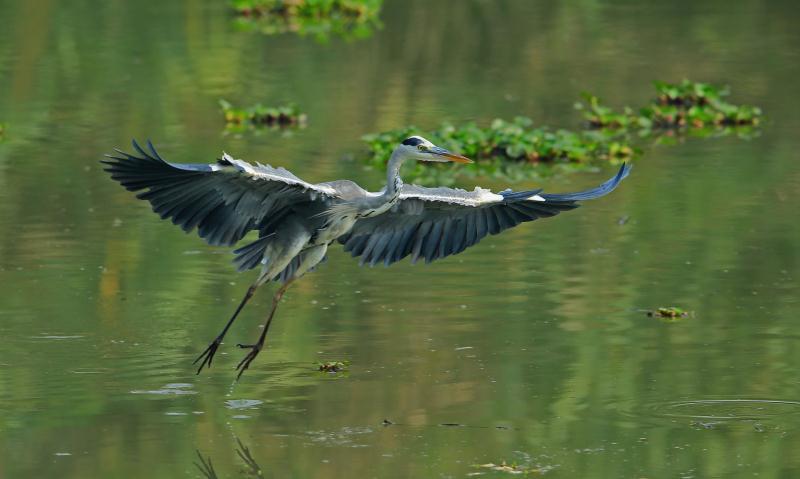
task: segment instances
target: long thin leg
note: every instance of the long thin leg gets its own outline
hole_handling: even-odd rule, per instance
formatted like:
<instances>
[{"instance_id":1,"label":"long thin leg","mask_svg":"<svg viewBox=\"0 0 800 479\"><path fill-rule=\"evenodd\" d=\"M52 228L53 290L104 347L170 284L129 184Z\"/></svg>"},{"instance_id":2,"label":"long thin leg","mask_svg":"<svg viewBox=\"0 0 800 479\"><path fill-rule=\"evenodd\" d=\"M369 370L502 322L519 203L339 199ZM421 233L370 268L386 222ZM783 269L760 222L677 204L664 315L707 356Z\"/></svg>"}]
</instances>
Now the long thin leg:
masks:
<instances>
[{"instance_id":1,"label":"long thin leg","mask_svg":"<svg viewBox=\"0 0 800 479\"><path fill-rule=\"evenodd\" d=\"M237 376L237 381L259 353L263 346L265 339L279 303L283 295L296 278L291 278L284 283L274 294L272 307L264 326L258 341L254 344L247 345L243 344L236 344L241 348L249 348L250 352L239 363L236 368L239 372Z\"/></svg>"},{"instance_id":2,"label":"long thin leg","mask_svg":"<svg viewBox=\"0 0 800 479\"><path fill-rule=\"evenodd\" d=\"M196 373L199 374L203 368L207 366L210 368L213 358L225 335L237 317L240 312L253 295L258 286L256 284L252 284L248 289L244 297L235 311L221 332L211 343L202 354L198 356L193 363L194 364L202 360L202 361Z\"/></svg>"}]
</instances>

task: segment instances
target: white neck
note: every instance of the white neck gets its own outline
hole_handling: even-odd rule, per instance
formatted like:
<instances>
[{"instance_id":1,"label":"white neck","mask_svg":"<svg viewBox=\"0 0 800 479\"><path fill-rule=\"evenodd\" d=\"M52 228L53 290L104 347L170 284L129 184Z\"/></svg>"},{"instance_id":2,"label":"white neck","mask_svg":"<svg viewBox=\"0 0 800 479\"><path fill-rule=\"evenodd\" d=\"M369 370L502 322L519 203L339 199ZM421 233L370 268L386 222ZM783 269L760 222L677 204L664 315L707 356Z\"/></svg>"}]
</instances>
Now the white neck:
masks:
<instances>
[{"instance_id":1,"label":"white neck","mask_svg":"<svg viewBox=\"0 0 800 479\"><path fill-rule=\"evenodd\" d=\"M407 158L402 149L396 148L393 152L387 164L387 182L384 196L391 198L397 194L403 183L400 177L400 168L402 164Z\"/></svg>"},{"instance_id":2,"label":"white neck","mask_svg":"<svg viewBox=\"0 0 800 479\"><path fill-rule=\"evenodd\" d=\"M366 216L373 216L387 211L396 201L403 184L399 173L402 163L408 158L407 154L398 148L393 151L387 165L387 181L386 186L382 194L365 198L356 208L359 215Z\"/></svg>"}]
</instances>

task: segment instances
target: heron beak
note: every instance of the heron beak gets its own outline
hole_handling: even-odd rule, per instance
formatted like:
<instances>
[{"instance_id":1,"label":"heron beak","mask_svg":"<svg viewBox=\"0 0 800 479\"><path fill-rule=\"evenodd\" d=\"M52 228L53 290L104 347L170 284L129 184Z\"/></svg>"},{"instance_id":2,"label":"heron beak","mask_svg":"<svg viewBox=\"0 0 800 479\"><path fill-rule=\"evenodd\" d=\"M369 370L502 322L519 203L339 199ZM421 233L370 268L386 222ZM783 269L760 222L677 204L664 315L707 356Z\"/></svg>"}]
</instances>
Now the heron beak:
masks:
<instances>
[{"instance_id":1,"label":"heron beak","mask_svg":"<svg viewBox=\"0 0 800 479\"><path fill-rule=\"evenodd\" d=\"M443 148L439 147L434 147L429 149L429 152L440 156L444 158L448 161L467 164L473 163L473 160L457 154L451 152Z\"/></svg>"}]
</instances>

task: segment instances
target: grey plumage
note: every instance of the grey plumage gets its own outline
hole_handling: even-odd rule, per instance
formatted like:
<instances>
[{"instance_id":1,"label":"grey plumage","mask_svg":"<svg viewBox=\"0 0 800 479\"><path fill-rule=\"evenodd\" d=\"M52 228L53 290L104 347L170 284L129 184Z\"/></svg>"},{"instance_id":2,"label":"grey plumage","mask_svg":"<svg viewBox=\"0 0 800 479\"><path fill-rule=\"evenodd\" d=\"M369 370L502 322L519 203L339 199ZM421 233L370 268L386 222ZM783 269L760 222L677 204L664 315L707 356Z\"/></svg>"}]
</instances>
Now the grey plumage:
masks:
<instances>
[{"instance_id":1,"label":"grey plumage","mask_svg":"<svg viewBox=\"0 0 800 479\"><path fill-rule=\"evenodd\" d=\"M242 239L247 232L265 227L265 221L288 207L308 200L328 205L331 199L344 197L341 192L328 184L310 184L298 178L287 170L259 164L254 165L225 155L215 164L179 164L167 162L160 157L149 141L147 152L134 141L133 146L140 156L129 154L118 150L105 161L110 176L132 192L147 189L136 197L149 201L162 219L168 219L188 232L196 228L200 236L212 245L230 246ZM339 189L345 190L344 182L338 182Z\"/></svg>"},{"instance_id":2,"label":"grey plumage","mask_svg":"<svg viewBox=\"0 0 800 479\"><path fill-rule=\"evenodd\" d=\"M429 262L458 253L475 244L489 234L496 234L521 223L555 215L561 212L579 207L576 201L597 198L613 190L628 174L630 166L623 166L616 176L597 188L583 192L564 194L539 194L542 190L532 190L524 192L505 191L493 196L486 190L477 189L471 192L446 188L425 188L411 185L402 187L399 202L387 213L375 217L358 220L349 234L338 239L354 257L361 256L361 264L373 265L382 262L387 265L411 255L412 262L422 259ZM364 242L375 241L376 237L391 237L387 248L363 248ZM537 195L543 200L536 199Z\"/></svg>"},{"instance_id":3,"label":"grey plumage","mask_svg":"<svg viewBox=\"0 0 800 479\"><path fill-rule=\"evenodd\" d=\"M202 361L198 370L210 365L225 334L243 307L261 284L272 280L284 283L276 292L271 311L258 341L251 345L242 345L251 351L237 366L240 376L261 349L279 300L290 283L325 260L328 246L336 240L363 265L391 264L410 256L413 263L423 258L426 263L460 253L489 235L494 235L525 222L555 215L578 206L577 202L596 198L611 192L627 175L631 167L623 165L616 176L596 188L576 193L546 194L539 189L516 192L507 190L496 193L477 187L472 191L440 187L430 188L403 184L399 175L400 166L405 160L470 162L465 158L438 147L421 137L413 136L397 146L387 166L387 184L380 192L368 192L352 181L342 180L314 184L306 182L285 169L259 164L253 165L225 154L213 164L180 164L165 161L148 140L146 149L133 141L134 155L117 150L103 161L112 178L151 204L154 211L163 219L169 219L187 232L197 230L199 236L212 245L232 246L252 231L258 231L258 238L236 249L234 262L239 272L261 266L260 273L224 329L195 362Z\"/></svg>"}]
</instances>

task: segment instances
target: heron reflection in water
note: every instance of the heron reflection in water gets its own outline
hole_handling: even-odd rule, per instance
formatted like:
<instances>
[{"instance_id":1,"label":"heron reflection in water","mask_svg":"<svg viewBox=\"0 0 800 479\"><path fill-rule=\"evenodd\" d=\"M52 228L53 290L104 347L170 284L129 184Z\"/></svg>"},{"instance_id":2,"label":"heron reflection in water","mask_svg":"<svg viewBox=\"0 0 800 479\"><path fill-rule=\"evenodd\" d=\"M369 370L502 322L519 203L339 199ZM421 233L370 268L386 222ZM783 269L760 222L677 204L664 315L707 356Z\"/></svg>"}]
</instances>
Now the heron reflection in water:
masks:
<instances>
[{"instance_id":1,"label":"heron reflection in water","mask_svg":"<svg viewBox=\"0 0 800 479\"><path fill-rule=\"evenodd\" d=\"M235 436L237 444L236 452L240 459L244 462L247 467L246 473L252 477L263 478L264 474L260 466L253 457L248 447L243 444L239 438ZM219 479L210 456L204 458L199 450L195 450L199 461L193 463L203 476L208 479Z\"/></svg>"},{"instance_id":2,"label":"heron reflection in water","mask_svg":"<svg viewBox=\"0 0 800 479\"><path fill-rule=\"evenodd\" d=\"M260 267L260 271L222 331L196 359L197 373L210 366L223 339L242 309L260 286L270 281L281 283L274 294L271 308L257 342L237 345L249 351L237 366L237 380L260 352L282 296L293 282L324 260L330 246L337 241L363 265L390 264L410 256L413 263L422 258L428 262L462 252L489 234L495 234L523 223L576 208L579 201L597 198L610 192L627 176L630 167L624 164L615 176L596 188L576 193L546 194L539 189L523 191L504 190L497 193L477 187L472 191L442 187L430 188L404 184L400 177L400 166L407 161L472 163L469 159L440 147L419 136L411 136L396 146L388 162L385 188L371 193L349 179L311 184L283 169L236 159L226 154L213 164L183 164L164 161L149 141L146 150L133 141L134 155L118 150L103 161L112 178L129 190L140 192L137 197L150 202L155 212L189 232L197 228L199 236L212 245L233 246L253 230L258 232L258 239L235 250L234 262L240 272Z\"/></svg>"}]
</instances>

